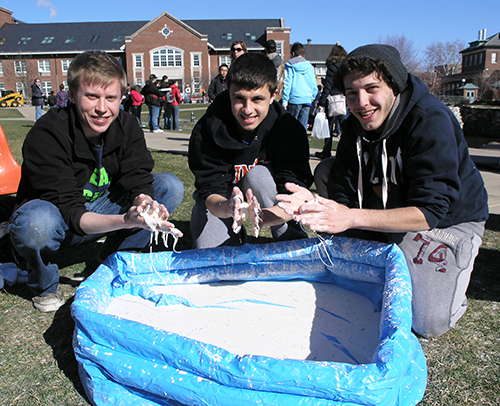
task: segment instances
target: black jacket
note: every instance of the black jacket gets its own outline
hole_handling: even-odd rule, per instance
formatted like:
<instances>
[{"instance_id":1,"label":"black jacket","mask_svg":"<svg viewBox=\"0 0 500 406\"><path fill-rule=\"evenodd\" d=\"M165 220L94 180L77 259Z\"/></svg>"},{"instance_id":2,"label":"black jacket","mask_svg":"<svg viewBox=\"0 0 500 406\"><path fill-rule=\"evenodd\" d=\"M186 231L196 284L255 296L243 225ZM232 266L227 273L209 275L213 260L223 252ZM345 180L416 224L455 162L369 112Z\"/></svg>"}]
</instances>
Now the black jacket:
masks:
<instances>
[{"instance_id":1,"label":"black jacket","mask_svg":"<svg viewBox=\"0 0 500 406\"><path fill-rule=\"evenodd\" d=\"M464 222L485 221L488 217L487 193L481 175L469 155L468 148L458 121L448 107L428 92L428 89L420 79L410 74L407 89L400 97L400 106L394 113L381 136L374 140L370 140L370 135L363 130L358 120L352 114L345 122L343 134L338 146L334 167L335 185L331 198L349 207L360 207L359 191L363 191L362 208L383 209L382 199L375 190L387 190L387 209L414 206L421 210L431 228L444 228ZM387 183L384 187L384 173L383 162L387 162L385 173ZM360 186L359 167L362 169ZM357 153L357 143L362 150Z\"/></svg>"},{"instance_id":2,"label":"black jacket","mask_svg":"<svg viewBox=\"0 0 500 406\"><path fill-rule=\"evenodd\" d=\"M142 87L141 94L145 96L145 104L160 107L161 105L161 99L163 96L162 92L161 92L156 84L149 80L148 81L147 79L146 84L143 88Z\"/></svg>"},{"instance_id":3,"label":"black jacket","mask_svg":"<svg viewBox=\"0 0 500 406\"><path fill-rule=\"evenodd\" d=\"M205 198L212 194L219 194L229 198L233 187L255 164L263 164L269 166L276 182L278 193L288 193L284 186L287 181L309 188L313 180L309 163L309 148L307 135L303 126L294 118L277 102L273 102L265 119L252 133L252 141L247 144L239 136L238 125L231 111L229 94L227 90L218 97L193 129L189 145L189 166L195 177L195 186L201 198Z\"/></svg>"},{"instance_id":4,"label":"black jacket","mask_svg":"<svg viewBox=\"0 0 500 406\"><path fill-rule=\"evenodd\" d=\"M209 86L208 93L209 98L213 101L216 97L218 95L224 91L227 90L227 86L226 79L223 79L221 75L219 73L211 82Z\"/></svg>"},{"instance_id":5,"label":"black jacket","mask_svg":"<svg viewBox=\"0 0 500 406\"><path fill-rule=\"evenodd\" d=\"M64 219L71 231L78 235L85 235L79 225L81 216L87 212L83 190L96 168L96 162L90 146L76 117L77 112L74 105L70 104L67 108L51 109L37 121L26 137L23 148L22 176L17 195L18 204L35 199L42 199L50 202L59 208ZM131 203L141 192L154 198L153 179L151 172L154 166L154 162L144 140L144 135L135 117L127 113L121 111L104 136L102 162L111 180L109 191L112 196L120 197L125 195Z\"/></svg>"},{"instance_id":6,"label":"black jacket","mask_svg":"<svg viewBox=\"0 0 500 406\"><path fill-rule=\"evenodd\" d=\"M341 62L336 62L328 66L326 75L325 79L323 83L323 88L321 96L318 105L325 108L327 107L327 97L330 95L336 95L342 93L334 87L334 79L337 72L340 66Z\"/></svg>"}]
</instances>

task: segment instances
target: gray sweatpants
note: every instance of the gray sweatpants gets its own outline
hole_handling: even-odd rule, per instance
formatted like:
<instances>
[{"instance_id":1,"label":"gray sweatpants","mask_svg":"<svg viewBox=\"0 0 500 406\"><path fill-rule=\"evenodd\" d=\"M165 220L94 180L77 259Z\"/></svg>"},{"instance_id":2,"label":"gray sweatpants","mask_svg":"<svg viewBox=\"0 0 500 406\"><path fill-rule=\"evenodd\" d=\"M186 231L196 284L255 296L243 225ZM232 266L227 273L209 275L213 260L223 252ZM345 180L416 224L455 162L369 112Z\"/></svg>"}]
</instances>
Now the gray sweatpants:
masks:
<instances>
[{"instance_id":1,"label":"gray sweatpants","mask_svg":"<svg viewBox=\"0 0 500 406\"><path fill-rule=\"evenodd\" d=\"M420 335L426 337L436 337L451 329L465 312L467 308L466 292L473 269L475 259L478 254L485 228L485 222L466 222L446 228L400 234L386 234L388 241L397 243L402 250L406 258L412 282L412 311L413 315L412 328ZM335 157L321 161L314 173L316 186L319 194L324 197L328 197L332 184L331 171ZM356 235L360 238L373 239L373 235L360 229Z\"/></svg>"},{"instance_id":2,"label":"gray sweatpants","mask_svg":"<svg viewBox=\"0 0 500 406\"><path fill-rule=\"evenodd\" d=\"M243 244L245 241L246 232L243 226L240 234L235 234L232 229L233 218L222 219L212 215L205 205L205 200L200 198L196 190L193 195L195 201L195 205L192 211L191 224L190 228L193 239L193 248L205 248L216 247L225 245L230 246L237 246ZM261 165L257 165L249 171L237 185L244 195L249 187L259 202L261 208L268 208L277 204L276 196L277 190L275 182L271 172L266 166ZM287 240L298 239L307 237L307 233L298 227L292 227L289 223L270 227L273 237L277 240Z\"/></svg>"}]
</instances>

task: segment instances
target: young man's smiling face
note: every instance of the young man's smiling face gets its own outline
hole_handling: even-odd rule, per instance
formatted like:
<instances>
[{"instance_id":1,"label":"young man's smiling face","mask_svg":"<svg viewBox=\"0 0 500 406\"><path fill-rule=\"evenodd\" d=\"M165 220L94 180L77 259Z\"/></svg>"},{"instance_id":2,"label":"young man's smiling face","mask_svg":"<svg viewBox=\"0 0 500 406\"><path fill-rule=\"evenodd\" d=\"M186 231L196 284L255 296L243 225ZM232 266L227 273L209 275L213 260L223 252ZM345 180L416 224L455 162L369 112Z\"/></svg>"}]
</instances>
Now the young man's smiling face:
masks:
<instances>
[{"instance_id":1,"label":"young man's smiling face","mask_svg":"<svg viewBox=\"0 0 500 406\"><path fill-rule=\"evenodd\" d=\"M344 77L344 82L346 98L351 112L358 120L366 131L377 131L381 130L384 123L390 113L396 98L392 89L382 80L381 80L376 72L364 77L361 72L354 72Z\"/></svg>"},{"instance_id":2,"label":"young man's smiling face","mask_svg":"<svg viewBox=\"0 0 500 406\"><path fill-rule=\"evenodd\" d=\"M72 95L85 136L92 141L96 141L108 129L111 124L117 117L119 113L121 101L121 87L118 78L108 86L104 87L96 85L92 85L84 81L80 85L76 95Z\"/></svg>"},{"instance_id":3,"label":"young man's smiling face","mask_svg":"<svg viewBox=\"0 0 500 406\"><path fill-rule=\"evenodd\" d=\"M266 117L269 111L270 106L275 98L276 94L272 95L267 85L257 89L249 90L240 89L234 85L231 85L229 90L232 112L241 128L247 131L252 131L258 127Z\"/></svg>"}]
</instances>

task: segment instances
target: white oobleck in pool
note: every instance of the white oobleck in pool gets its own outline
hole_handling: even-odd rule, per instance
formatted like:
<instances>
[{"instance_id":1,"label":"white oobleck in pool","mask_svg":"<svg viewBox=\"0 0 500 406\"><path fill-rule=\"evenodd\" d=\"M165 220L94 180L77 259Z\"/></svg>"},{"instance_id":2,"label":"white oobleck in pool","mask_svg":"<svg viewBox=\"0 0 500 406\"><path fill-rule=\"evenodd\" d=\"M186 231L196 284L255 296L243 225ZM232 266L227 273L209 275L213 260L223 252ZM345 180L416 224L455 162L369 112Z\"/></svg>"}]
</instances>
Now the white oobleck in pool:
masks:
<instances>
[{"instance_id":1,"label":"white oobleck in pool","mask_svg":"<svg viewBox=\"0 0 500 406\"><path fill-rule=\"evenodd\" d=\"M373 304L363 296L331 284L296 280L287 282L275 281L221 282L206 284L163 285L152 288L154 293L168 295L169 303L185 303L166 306L157 306L152 302L133 295L125 295L112 299L106 313L128 319L189 338L217 346L237 355L260 355L275 358L343 362L355 364L370 362L379 342L380 313L374 310Z\"/></svg>"}]
</instances>

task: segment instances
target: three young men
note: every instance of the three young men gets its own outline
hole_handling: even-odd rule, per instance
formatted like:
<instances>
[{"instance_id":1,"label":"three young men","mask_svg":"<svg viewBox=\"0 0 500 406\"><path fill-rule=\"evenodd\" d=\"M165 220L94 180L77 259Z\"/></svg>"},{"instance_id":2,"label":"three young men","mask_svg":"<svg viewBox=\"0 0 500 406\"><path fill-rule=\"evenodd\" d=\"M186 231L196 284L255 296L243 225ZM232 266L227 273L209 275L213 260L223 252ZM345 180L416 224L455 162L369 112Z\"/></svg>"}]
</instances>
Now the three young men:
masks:
<instances>
[{"instance_id":1,"label":"three young men","mask_svg":"<svg viewBox=\"0 0 500 406\"><path fill-rule=\"evenodd\" d=\"M336 87L346 95L351 115L346 121L335 158L324 160L316 169L315 180L319 193L316 204L302 205L306 201L313 201L313 195L303 188L290 184L286 187L294 194L278 196L282 207L297 220L317 231L335 234L347 232L358 237L398 243L406 257L413 284L413 329L424 337L438 336L449 330L467 309L466 291L475 259L481 244L485 222L488 216L487 195L481 176L471 159L459 124L449 109L431 94L420 79L408 73L396 48L376 44L359 47L350 53L338 71Z\"/></svg>"},{"instance_id":2,"label":"three young men","mask_svg":"<svg viewBox=\"0 0 500 406\"><path fill-rule=\"evenodd\" d=\"M76 246L108 236L100 254L105 256L116 250L145 248L150 239L150 230L140 214L148 204L159 208L167 219L183 199L183 185L174 175L166 173L152 175L154 162L146 146L144 135L135 117L122 111L119 105L127 86L125 73L116 59L103 52L85 52L74 59L68 71L68 83L71 102L66 108L52 109L38 120L26 137L23 147L22 177L17 194L18 207L12 216L9 228L11 241L18 258L24 261L29 272L28 285L35 293L34 306L42 312L55 311L65 302L58 290L59 274L58 265L52 262L54 256L61 247ZM173 227L166 220L164 226Z\"/></svg>"}]
</instances>

